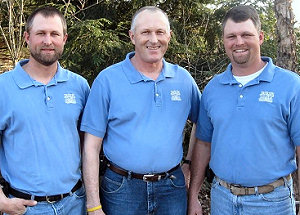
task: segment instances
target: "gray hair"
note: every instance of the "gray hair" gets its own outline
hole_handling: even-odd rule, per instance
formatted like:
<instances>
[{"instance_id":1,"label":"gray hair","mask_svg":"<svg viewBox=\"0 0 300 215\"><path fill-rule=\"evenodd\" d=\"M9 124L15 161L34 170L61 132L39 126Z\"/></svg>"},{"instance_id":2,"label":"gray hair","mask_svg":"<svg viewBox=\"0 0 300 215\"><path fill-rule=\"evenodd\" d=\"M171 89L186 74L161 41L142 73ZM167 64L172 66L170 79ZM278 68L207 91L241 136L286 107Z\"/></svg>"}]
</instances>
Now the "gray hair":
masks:
<instances>
[{"instance_id":1,"label":"gray hair","mask_svg":"<svg viewBox=\"0 0 300 215\"><path fill-rule=\"evenodd\" d=\"M142 12L146 10L150 11L154 13L155 12L161 12L165 17L167 21L167 30L170 31L170 24L169 19L167 15L164 11L159 8L155 6L146 6L141 8L133 15L131 23L131 29L129 30L134 31L136 26L136 22L138 15Z\"/></svg>"}]
</instances>

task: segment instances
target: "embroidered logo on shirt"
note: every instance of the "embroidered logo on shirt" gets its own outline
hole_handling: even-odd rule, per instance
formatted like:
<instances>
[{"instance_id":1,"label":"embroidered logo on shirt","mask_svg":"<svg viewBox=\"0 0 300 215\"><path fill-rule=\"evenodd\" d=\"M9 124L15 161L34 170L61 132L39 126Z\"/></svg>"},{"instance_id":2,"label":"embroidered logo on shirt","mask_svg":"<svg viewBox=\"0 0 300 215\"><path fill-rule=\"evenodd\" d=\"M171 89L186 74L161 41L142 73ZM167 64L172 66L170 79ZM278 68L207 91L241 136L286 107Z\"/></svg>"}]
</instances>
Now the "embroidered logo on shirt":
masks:
<instances>
[{"instance_id":1,"label":"embroidered logo on shirt","mask_svg":"<svg viewBox=\"0 0 300 215\"><path fill-rule=\"evenodd\" d=\"M76 104L76 99L75 94L71 93L67 93L69 94L64 94L65 103L68 104Z\"/></svg>"},{"instance_id":2,"label":"embroidered logo on shirt","mask_svg":"<svg viewBox=\"0 0 300 215\"><path fill-rule=\"evenodd\" d=\"M174 101L181 101L181 95L179 90L171 90L170 94L171 96L171 100Z\"/></svg>"},{"instance_id":3,"label":"embroidered logo on shirt","mask_svg":"<svg viewBox=\"0 0 300 215\"><path fill-rule=\"evenodd\" d=\"M262 91L261 91L259 99L260 102L267 102L272 103L273 101L274 96L274 92Z\"/></svg>"}]
</instances>

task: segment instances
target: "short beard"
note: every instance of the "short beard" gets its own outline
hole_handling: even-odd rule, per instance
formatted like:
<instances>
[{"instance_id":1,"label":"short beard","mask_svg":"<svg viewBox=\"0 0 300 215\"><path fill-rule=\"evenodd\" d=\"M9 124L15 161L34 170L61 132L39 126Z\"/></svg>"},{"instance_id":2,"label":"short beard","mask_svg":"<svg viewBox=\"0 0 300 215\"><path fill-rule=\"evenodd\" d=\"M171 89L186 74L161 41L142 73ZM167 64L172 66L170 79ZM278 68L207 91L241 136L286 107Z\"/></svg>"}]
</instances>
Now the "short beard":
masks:
<instances>
[{"instance_id":1,"label":"short beard","mask_svg":"<svg viewBox=\"0 0 300 215\"><path fill-rule=\"evenodd\" d=\"M31 50L31 55L36 61L45 66L49 66L56 62L61 56L62 55L62 51L56 51L54 55L52 56L48 56L40 54L42 53L32 52Z\"/></svg>"},{"instance_id":2,"label":"short beard","mask_svg":"<svg viewBox=\"0 0 300 215\"><path fill-rule=\"evenodd\" d=\"M250 57L249 53L248 55L247 55L243 57L236 57L233 55L232 54L233 59L236 64L244 64L248 62Z\"/></svg>"}]
</instances>

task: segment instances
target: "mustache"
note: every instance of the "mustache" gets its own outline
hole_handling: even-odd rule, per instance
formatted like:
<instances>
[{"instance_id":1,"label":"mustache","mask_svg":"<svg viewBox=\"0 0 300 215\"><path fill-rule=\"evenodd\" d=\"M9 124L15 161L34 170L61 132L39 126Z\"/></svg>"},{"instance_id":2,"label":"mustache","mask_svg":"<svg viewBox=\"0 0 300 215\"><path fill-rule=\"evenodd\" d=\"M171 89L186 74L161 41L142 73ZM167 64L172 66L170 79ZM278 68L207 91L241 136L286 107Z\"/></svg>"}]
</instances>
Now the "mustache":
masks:
<instances>
[{"instance_id":1,"label":"mustache","mask_svg":"<svg viewBox=\"0 0 300 215\"><path fill-rule=\"evenodd\" d=\"M55 51L55 47L51 45L47 46L43 45L45 46L40 47L40 49L54 49Z\"/></svg>"}]
</instances>

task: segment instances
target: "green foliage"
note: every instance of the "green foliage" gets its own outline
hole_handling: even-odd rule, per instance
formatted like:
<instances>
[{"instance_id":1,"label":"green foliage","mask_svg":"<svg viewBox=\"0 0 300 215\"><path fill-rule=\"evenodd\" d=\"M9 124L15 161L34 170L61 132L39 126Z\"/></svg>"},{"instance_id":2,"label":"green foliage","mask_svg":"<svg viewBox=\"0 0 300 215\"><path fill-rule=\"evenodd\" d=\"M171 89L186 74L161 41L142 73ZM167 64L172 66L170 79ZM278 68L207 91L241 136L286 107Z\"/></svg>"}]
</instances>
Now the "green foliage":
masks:
<instances>
[{"instance_id":1,"label":"green foliage","mask_svg":"<svg viewBox=\"0 0 300 215\"><path fill-rule=\"evenodd\" d=\"M88 79L90 83L91 83L99 72L103 69L125 57L127 52L132 49L131 44L121 39L125 38L129 41L128 37L121 32L118 32L118 29L122 29L122 23L118 23L120 24L117 29L111 29L112 24L109 20L102 18L103 19L91 20L86 20L78 23L69 28L69 42L66 44L62 62L65 67L82 75Z\"/></svg>"},{"instance_id":2,"label":"green foliage","mask_svg":"<svg viewBox=\"0 0 300 215\"><path fill-rule=\"evenodd\" d=\"M90 84L99 72L105 68L124 59L127 52L134 50L128 35L132 15L141 7L147 5L155 5L161 8L169 15L171 26L173 32L171 41L165 57L168 61L178 64L186 68L196 80L201 90L214 75L223 71L229 62L224 51L222 41L221 22L227 10L233 6L240 4L251 4L259 11L262 23L262 29L265 33L265 38L262 47L262 55L269 56L275 59L276 57L277 44L275 26L276 21L273 10L274 0L79 0L81 1L73 0L68 4L61 0L50 1L46 0L37 1L33 0L25 0L25 18L38 5L52 5L57 7L64 13L68 23L68 32L69 36L61 62L65 67L82 75L88 79ZM0 10L0 21L5 24L5 11ZM299 31L296 33L299 39ZM297 47L299 51L299 43L298 42ZM4 4L4 1L0 2L0 4Z\"/></svg>"}]
</instances>

